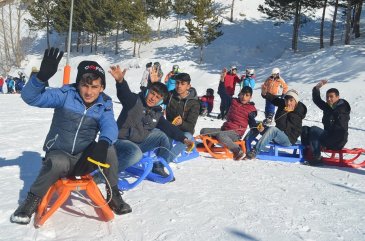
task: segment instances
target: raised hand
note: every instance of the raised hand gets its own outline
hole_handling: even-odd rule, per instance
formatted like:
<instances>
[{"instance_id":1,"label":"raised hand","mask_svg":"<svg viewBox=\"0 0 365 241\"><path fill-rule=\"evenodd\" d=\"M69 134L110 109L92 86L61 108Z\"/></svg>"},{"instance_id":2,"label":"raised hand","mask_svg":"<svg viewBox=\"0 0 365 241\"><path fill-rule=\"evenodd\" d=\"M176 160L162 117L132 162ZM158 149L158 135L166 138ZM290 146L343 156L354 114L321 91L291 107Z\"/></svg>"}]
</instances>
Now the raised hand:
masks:
<instances>
[{"instance_id":1,"label":"raised hand","mask_svg":"<svg viewBox=\"0 0 365 241\"><path fill-rule=\"evenodd\" d=\"M58 48L53 48L53 47L50 49L46 49L44 55L43 60L42 60L39 72L37 74L37 78L42 81L45 82L49 80L57 71L58 67L58 65L63 56L64 52L59 50Z\"/></svg>"},{"instance_id":2,"label":"raised hand","mask_svg":"<svg viewBox=\"0 0 365 241\"><path fill-rule=\"evenodd\" d=\"M315 87L318 89L319 89L323 86L328 83L328 80L322 79L324 80L320 80Z\"/></svg>"},{"instance_id":3,"label":"raised hand","mask_svg":"<svg viewBox=\"0 0 365 241\"><path fill-rule=\"evenodd\" d=\"M264 96L266 96L267 92L267 86L264 84L262 84L261 89L261 94Z\"/></svg>"},{"instance_id":4,"label":"raised hand","mask_svg":"<svg viewBox=\"0 0 365 241\"><path fill-rule=\"evenodd\" d=\"M119 65L115 65L117 66L111 66L109 71L108 69L108 71L118 83L121 83L124 79L124 77L126 73L127 69L122 70Z\"/></svg>"},{"instance_id":5,"label":"raised hand","mask_svg":"<svg viewBox=\"0 0 365 241\"><path fill-rule=\"evenodd\" d=\"M151 83L158 82L160 78L159 77L159 73L158 68L152 67L150 71L150 77Z\"/></svg>"}]
</instances>

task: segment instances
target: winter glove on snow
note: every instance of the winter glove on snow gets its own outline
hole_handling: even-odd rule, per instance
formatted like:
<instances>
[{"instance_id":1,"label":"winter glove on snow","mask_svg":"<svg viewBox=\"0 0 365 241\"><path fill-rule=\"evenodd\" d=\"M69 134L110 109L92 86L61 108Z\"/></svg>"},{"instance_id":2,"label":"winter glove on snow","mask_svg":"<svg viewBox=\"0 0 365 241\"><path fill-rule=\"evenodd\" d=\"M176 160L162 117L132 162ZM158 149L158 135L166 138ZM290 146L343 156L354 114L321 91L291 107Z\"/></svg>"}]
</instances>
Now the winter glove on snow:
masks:
<instances>
[{"instance_id":1,"label":"winter glove on snow","mask_svg":"<svg viewBox=\"0 0 365 241\"><path fill-rule=\"evenodd\" d=\"M107 152L109 145L108 141L101 140L98 142L94 142L92 143L86 148L81 157L76 164L73 170L70 175L73 176L79 176L83 175L88 174L97 169L97 166L93 163L88 161L87 158L89 157L96 161L101 163L105 163L106 161L107 156Z\"/></svg>"},{"instance_id":2,"label":"winter glove on snow","mask_svg":"<svg viewBox=\"0 0 365 241\"><path fill-rule=\"evenodd\" d=\"M40 69L37 75L38 79L44 82L47 82L57 71L58 65L64 53L63 51L59 51L58 47L56 49L52 47L51 49L46 49L44 55L43 59L41 63Z\"/></svg>"}]
</instances>

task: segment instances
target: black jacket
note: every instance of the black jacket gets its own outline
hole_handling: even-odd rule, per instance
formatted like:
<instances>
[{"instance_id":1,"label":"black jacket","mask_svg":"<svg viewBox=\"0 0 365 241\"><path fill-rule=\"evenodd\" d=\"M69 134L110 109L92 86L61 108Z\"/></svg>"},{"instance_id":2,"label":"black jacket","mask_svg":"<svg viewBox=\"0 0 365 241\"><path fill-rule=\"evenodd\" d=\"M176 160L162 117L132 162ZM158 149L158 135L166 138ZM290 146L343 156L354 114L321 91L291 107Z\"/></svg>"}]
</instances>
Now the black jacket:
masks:
<instances>
[{"instance_id":1,"label":"black jacket","mask_svg":"<svg viewBox=\"0 0 365 241\"><path fill-rule=\"evenodd\" d=\"M326 102L321 99L320 94L320 90L316 88L313 88L312 93L312 97L313 101L323 112L322 122L324 126L324 130L327 131L327 139L321 140L321 144L327 148L335 150L339 150L344 147L348 140L348 123L349 125L351 107L347 101L343 99L339 99L339 100L333 107L329 106Z\"/></svg>"},{"instance_id":2,"label":"black jacket","mask_svg":"<svg viewBox=\"0 0 365 241\"><path fill-rule=\"evenodd\" d=\"M194 135L194 130L199 114L200 108L200 104L195 91L189 91L189 95L185 98L181 99L175 90L170 92L169 100L167 104L166 113L166 119L171 123L174 119L174 118L180 115L183 121L181 125L177 127L184 132L189 132Z\"/></svg>"},{"instance_id":3,"label":"black jacket","mask_svg":"<svg viewBox=\"0 0 365 241\"><path fill-rule=\"evenodd\" d=\"M129 140L136 143L140 143L143 142L153 129L157 128L164 132L169 138L183 142L186 137L183 132L166 120L163 115L161 106L148 107L145 101L145 91L138 94L131 92L127 83L124 79L122 83L116 83L117 92L117 96L123 106L123 108L117 120L118 130L119 128L118 138Z\"/></svg>"},{"instance_id":4,"label":"black jacket","mask_svg":"<svg viewBox=\"0 0 365 241\"><path fill-rule=\"evenodd\" d=\"M278 109L275 116L276 127L281 130L285 132L289 139L292 144L295 144L298 138L301 134L302 126L302 121L305 117L307 112L307 108L303 103L299 101L295 109L291 112L287 112L285 109L285 100L281 98L271 94L267 93L265 98L272 102Z\"/></svg>"}]
</instances>

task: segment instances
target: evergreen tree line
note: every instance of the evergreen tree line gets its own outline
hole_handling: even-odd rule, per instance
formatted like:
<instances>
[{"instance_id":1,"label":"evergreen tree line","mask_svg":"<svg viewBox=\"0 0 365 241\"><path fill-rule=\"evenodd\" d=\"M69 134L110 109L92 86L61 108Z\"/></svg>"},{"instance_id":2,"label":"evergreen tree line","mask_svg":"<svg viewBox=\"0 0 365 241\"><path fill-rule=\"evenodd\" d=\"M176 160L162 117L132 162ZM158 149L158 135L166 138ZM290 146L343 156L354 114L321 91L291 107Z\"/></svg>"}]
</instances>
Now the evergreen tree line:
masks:
<instances>
[{"instance_id":1,"label":"evergreen tree line","mask_svg":"<svg viewBox=\"0 0 365 241\"><path fill-rule=\"evenodd\" d=\"M186 23L190 34L188 40L201 48L211 43L214 39L222 34L218 29L222 25L218 19L217 8L213 0L137 0L133 1L125 0L84 0L74 2L73 25L73 32L77 33L76 50L83 52L83 47L86 43L90 45L90 52L98 50L98 39L113 35L115 43L114 48L115 55L119 53L119 42L121 37L121 33L126 33L134 44L133 52L133 56L139 55L139 50L141 45L152 41L151 36L152 32L151 28L148 24L147 19L152 18L159 19L158 24L157 35L160 40L161 22L174 14L176 18L176 35L180 35L181 23L182 19L188 15L196 19L195 23L191 20ZM30 28L34 30L47 30L47 41L48 47L51 45L49 35L52 30L65 34L65 43L67 40L67 33L69 24L71 0L37 0L27 8L32 18L26 20Z\"/></svg>"},{"instance_id":2,"label":"evergreen tree line","mask_svg":"<svg viewBox=\"0 0 365 241\"><path fill-rule=\"evenodd\" d=\"M298 40L300 27L306 20L312 16L315 10L322 9L322 17L320 27L320 40L319 47L324 49L324 27L326 10L328 6L334 6L334 9L330 37L330 46L334 45L334 39L336 28L338 13L339 9L343 9L342 15L345 19L345 31L343 44L347 45L350 44L351 37L351 33L353 33L355 38L360 37L360 22L363 0L265 0L265 4L259 6L258 10L266 14L269 19L275 19L279 21L286 21L293 20L292 43L292 51L298 51Z\"/></svg>"}]
</instances>

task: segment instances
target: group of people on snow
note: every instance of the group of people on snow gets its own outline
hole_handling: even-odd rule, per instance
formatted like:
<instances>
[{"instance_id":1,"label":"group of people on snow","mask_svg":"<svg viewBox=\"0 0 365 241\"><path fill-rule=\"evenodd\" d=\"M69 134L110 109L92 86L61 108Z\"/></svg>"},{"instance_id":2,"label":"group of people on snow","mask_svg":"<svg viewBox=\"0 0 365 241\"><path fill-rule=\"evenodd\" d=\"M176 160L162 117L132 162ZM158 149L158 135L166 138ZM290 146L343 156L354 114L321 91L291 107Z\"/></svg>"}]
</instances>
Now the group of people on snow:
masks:
<instances>
[{"instance_id":1,"label":"group of people on snow","mask_svg":"<svg viewBox=\"0 0 365 241\"><path fill-rule=\"evenodd\" d=\"M189 74L182 72L176 64L166 77L164 83L160 82L163 75L159 62L148 63L141 82L141 90L138 94L131 91L126 78L126 70L117 65L111 66L108 72L114 79L118 98L123 107L115 122L112 99L103 92L106 86L104 69L95 61L83 61L78 64L76 83L57 88L46 88L50 79L57 71L63 52L54 48L46 49L39 71L32 75L21 93L22 100L32 106L55 109L50 129L43 146L45 153L42 167L36 179L32 185L24 202L15 210L10 219L14 223L27 224L47 191L58 179L64 177L85 175L95 170L98 166L86 160L90 158L102 163L110 164L110 168L104 170L109 185L106 186L108 205L118 215L129 213L133 210L123 199L118 188L118 173L135 164L142 158L144 152L153 151L168 163L173 161L180 153L193 147L195 127L199 114L210 114L213 108L214 90L209 87L206 94L199 98L195 90L191 85L191 78ZM284 146L291 146L302 134L302 141L313 154L308 160L309 164L316 165L320 164L320 147L340 149L346 144L350 107L348 103L339 97L338 89L327 90L326 102L320 99L319 90L327 81L320 81L313 89L313 101L323 112L324 131L317 127L303 127L302 122L307 112L306 106L301 102L297 91L289 89L280 76L280 70L274 69L271 75L261 87L261 94L266 100L266 105L274 105L268 108L265 124L256 120L257 112L255 105L251 100L255 83L253 69L247 69L245 76L237 77L237 67L232 67L229 71L223 70L219 82L218 93L222 99L220 118L226 119L221 128L202 128L200 134L213 136L232 151L234 160L242 159L244 154L240 147L234 142L242 138L248 129L245 139L250 139L262 135L257 144L246 155L246 159L253 159L267 143L271 141ZM164 177L168 176L161 162L155 162L151 171ZM233 97L236 83L241 83L242 87L237 98ZM282 96L278 94L278 86L282 86L284 92ZM269 118L277 124L271 127ZM274 118L275 105L278 109Z\"/></svg>"},{"instance_id":2,"label":"group of people on snow","mask_svg":"<svg viewBox=\"0 0 365 241\"><path fill-rule=\"evenodd\" d=\"M18 72L19 77L15 77L8 75L4 80L4 76L0 76L0 93L5 94L4 85L6 85L6 89L7 89L6 93L8 94L12 94L21 93L22 90L25 84L26 80L25 81L25 76L22 72Z\"/></svg>"}]
</instances>

